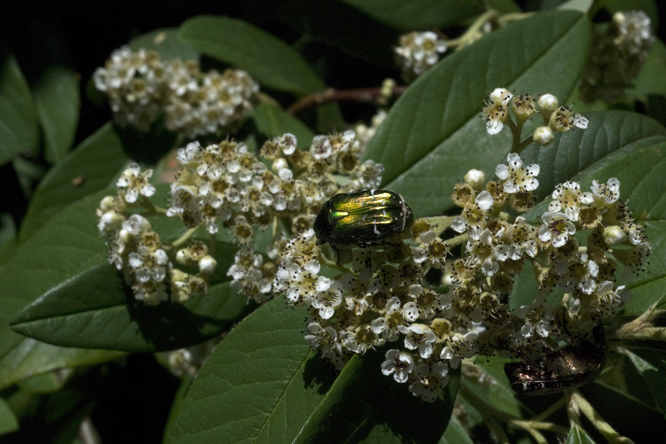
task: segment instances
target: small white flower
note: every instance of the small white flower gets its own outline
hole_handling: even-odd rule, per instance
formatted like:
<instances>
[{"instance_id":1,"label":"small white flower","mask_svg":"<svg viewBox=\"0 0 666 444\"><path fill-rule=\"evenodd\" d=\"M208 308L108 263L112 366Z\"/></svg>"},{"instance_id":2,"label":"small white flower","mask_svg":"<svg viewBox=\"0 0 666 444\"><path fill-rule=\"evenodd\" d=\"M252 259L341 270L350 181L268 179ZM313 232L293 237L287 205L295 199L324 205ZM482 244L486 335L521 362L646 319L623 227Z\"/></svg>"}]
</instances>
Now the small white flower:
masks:
<instances>
[{"instance_id":1,"label":"small white flower","mask_svg":"<svg viewBox=\"0 0 666 444\"><path fill-rule=\"evenodd\" d=\"M542 216L543 225L538 229L538 237L543 242L551 242L554 247L558 248L565 245L569 236L573 236L577 230L574 225L564 213L557 213L545 212Z\"/></svg>"},{"instance_id":2,"label":"small white flower","mask_svg":"<svg viewBox=\"0 0 666 444\"><path fill-rule=\"evenodd\" d=\"M487 131L490 135L494 135L500 132L505 124L510 118L508 111L508 107L513 97L513 95L507 90L503 88L497 88L491 93L490 93L485 101L485 106L482 111L487 124Z\"/></svg>"},{"instance_id":3,"label":"small white flower","mask_svg":"<svg viewBox=\"0 0 666 444\"><path fill-rule=\"evenodd\" d=\"M382 373L386 376L393 374L394 380L399 383L403 383L407 381L409 375L414 368L414 358L409 354L396 349L390 349L385 356L386 360L382 362L381 367Z\"/></svg>"},{"instance_id":4,"label":"small white flower","mask_svg":"<svg viewBox=\"0 0 666 444\"><path fill-rule=\"evenodd\" d=\"M599 181L593 180L591 187L595 202L609 204L615 203L619 199L620 193L620 181L616 178L609 178L606 184L599 184Z\"/></svg>"},{"instance_id":5,"label":"small white flower","mask_svg":"<svg viewBox=\"0 0 666 444\"><path fill-rule=\"evenodd\" d=\"M588 192L581 192L579 183L568 181L561 184L558 184L552 194L552 198L555 199L549 206L549 211L553 213L563 211L571 221L577 221L580 213L580 204L590 204L594 201L592 193Z\"/></svg>"},{"instance_id":6,"label":"small white flower","mask_svg":"<svg viewBox=\"0 0 666 444\"><path fill-rule=\"evenodd\" d=\"M149 197L155 194L155 187L148 182L149 179L152 175L153 171L149 169L142 173L141 174L139 165L135 163L131 163L121 175L116 184L119 189L125 190L125 200L129 203L134 203L138 198L139 194Z\"/></svg>"},{"instance_id":7,"label":"small white flower","mask_svg":"<svg viewBox=\"0 0 666 444\"><path fill-rule=\"evenodd\" d=\"M433 351L433 345L437 338L433 331L428 326L420 324L413 324L409 326L400 328L401 333L405 334L405 339L404 343L406 348L412 350L418 349L421 358L425 359L429 358Z\"/></svg>"},{"instance_id":8,"label":"small white flower","mask_svg":"<svg viewBox=\"0 0 666 444\"><path fill-rule=\"evenodd\" d=\"M515 153L510 153L507 157L507 161L508 165L502 164L498 165L496 169L496 174L500 180L502 180L504 190L508 193L512 194L522 191L533 191L538 187L539 183L536 177L540 173L540 168L538 164L534 164L524 167L522 163L523 162L519 155Z\"/></svg>"}]
</instances>

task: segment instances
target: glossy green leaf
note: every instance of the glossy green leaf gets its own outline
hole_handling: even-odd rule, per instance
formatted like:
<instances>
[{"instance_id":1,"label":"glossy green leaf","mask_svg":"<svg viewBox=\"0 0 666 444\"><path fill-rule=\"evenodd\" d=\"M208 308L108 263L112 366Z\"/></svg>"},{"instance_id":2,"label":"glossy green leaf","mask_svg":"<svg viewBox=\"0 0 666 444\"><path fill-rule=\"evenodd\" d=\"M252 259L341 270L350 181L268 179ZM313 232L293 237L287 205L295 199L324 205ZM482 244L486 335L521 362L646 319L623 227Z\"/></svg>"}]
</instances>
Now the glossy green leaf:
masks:
<instances>
[{"instance_id":1,"label":"glossy green leaf","mask_svg":"<svg viewBox=\"0 0 666 444\"><path fill-rule=\"evenodd\" d=\"M662 412L666 412L666 393L662 388L666 386L666 353L663 351L644 348L633 348L630 350L623 350L623 354L627 356L647 384L654 399Z\"/></svg>"},{"instance_id":2,"label":"glossy green leaf","mask_svg":"<svg viewBox=\"0 0 666 444\"><path fill-rule=\"evenodd\" d=\"M64 349L26 338L10 329L9 321L12 316L39 297L60 287L70 279L87 270L91 265L106 260L104 241L95 231L94 205L99 197L75 205L88 211L94 211L90 215L78 213L74 211L59 215L49 221L49 226L37 233L16 252L12 259L0 273L3 295L0 299L0 387L4 387L29 375L41 373L55 368L79 365L113 358L119 354L89 350Z\"/></svg>"},{"instance_id":3,"label":"glossy green leaf","mask_svg":"<svg viewBox=\"0 0 666 444\"><path fill-rule=\"evenodd\" d=\"M16 313L11 322L14 330L26 336L56 345L129 351L151 351L170 350L202 342L228 329L250 310L245 296L241 296L230 289L226 272L233 261L235 246L218 243L218 270L211 278L211 287L208 295L195 297L185 304L165 303L155 306L147 306L135 300L115 268L108 263L106 246L103 238L97 234L95 210L102 197L99 193L88 197L62 211L25 244L16 260L20 261L40 248L50 248L43 261L60 265L42 265L42 269L50 267L52 274L51 287L37 293L25 282L13 282L10 292L30 293L34 301ZM166 219L152 224L163 240L170 240L186 230L176 219ZM71 259L72 251L78 251L76 262ZM159 194L164 194L167 188L161 185Z\"/></svg>"},{"instance_id":4,"label":"glossy green leaf","mask_svg":"<svg viewBox=\"0 0 666 444\"><path fill-rule=\"evenodd\" d=\"M266 87L301 95L323 90L326 86L323 82L301 56L284 42L264 31L246 22L228 17L200 16L188 20L180 26L179 38L207 55L245 70L260 83Z\"/></svg>"},{"instance_id":5,"label":"glossy green leaf","mask_svg":"<svg viewBox=\"0 0 666 444\"><path fill-rule=\"evenodd\" d=\"M28 393L36 394L53 393L63 388L72 372L67 370L56 370L47 373L36 375L21 381L17 385L19 389Z\"/></svg>"},{"instance_id":6,"label":"glossy green leaf","mask_svg":"<svg viewBox=\"0 0 666 444\"><path fill-rule=\"evenodd\" d=\"M13 159L11 163L22 192L23 197L30 199L33 195L33 190L35 187L37 182L44 176L46 169L43 165L24 156L20 156Z\"/></svg>"},{"instance_id":7,"label":"glossy green leaf","mask_svg":"<svg viewBox=\"0 0 666 444\"><path fill-rule=\"evenodd\" d=\"M660 154L666 147L666 129L651 119L637 114L619 111L586 113L589 120L588 128L565 133L547 147L531 146L521 154L525 164L538 164L542 166L538 179L539 187L535 193L541 203L524 216L535 224L540 224L540 217L547 209L550 194L556 185L569 180L578 182L584 190L588 190L594 179L604 183L611 177L617 177L621 183L621 199L629 202L629 206L639 220L646 225L648 239L653 249L648 273L635 277L630 284L635 295L626 309L629 313L640 313L663 295L663 288L666 271L666 250L660 247L666 239L666 202L663 198L666 191L666 179L661 172L666 165ZM523 287L517 285L514 290L517 300L511 305L529 303L529 298L523 291ZM533 277L524 276L524 278L534 281Z\"/></svg>"},{"instance_id":8,"label":"glossy green leaf","mask_svg":"<svg viewBox=\"0 0 666 444\"><path fill-rule=\"evenodd\" d=\"M122 143L114 131L112 124L108 123L81 143L59 163L50 170L38 186L22 224L18 241L23 242L57 213L69 205L88 195L110 186L122 170L131 161L124 153Z\"/></svg>"},{"instance_id":9,"label":"glossy green leaf","mask_svg":"<svg viewBox=\"0 0 666 444\"><path fill-rule=\"evenodd\" d=\"M653 46L644 65L641 70L638 76L633 82L634 87L627 90L630 95L636 96L642 100L647 100L647 94L657 94L666 95L666 82L663 81L666 76L666 44L656 37Z\"/></svg>"},{"instance_id":10,"label":"glossy green leaf","mask_svg":"<svg viewBox=\"0 0 666 444\"><path fill-rule=\"evenodd\" d=\"M313 356L303 337L306 310L287 308L283 298L279 297L258 309L235 328L219 345L204 365L188 392L165 435L167 443L192 443L233 441L237 443L282 443L291 442L323 397L331 382L333 375L331 367L323 360Z\"/></svg>"},{"instance_id":11,"label":"glossy green leaf","mask_svg":"<svg viewBox=\"0 0 666 444\"><path fill-rule=\"evenodd\" d=\"M0 337L3 341L0 357L0 388L8 387L26 378L61 368L92 365L118 358L125 353L105 350L66 348L50 345L30 338L26 338L9 330L7 316L3 314L0 320ZM2 301L0 306L3 310L15 301Z\"/></svg>"},{"instance_id":12,"label":"glossy green leaf","mask_svg":"<svg viewBox=\"0 0 666 444\"><path fill-rule=\"evenodd\" d=\"M14 56L5 54L0 50L0 165L5 164L23 152L34 153L39 141L39 131L36 112L31 94L27 83Z\"/></svg>"},{"instance_id":13,"label":"glossy green leaf","mask_svg":"<svg viewBox=\"0 0 666 444\"><path fill-rule=\"evenodd\" d=\"M567 437L566 444L595 444L592 438L581 428L574 424L571 429Z\"/></svg>"},{"instance_id":14,"label":"glossy green leaf","mask_svg":"<svg viewBox=\"0 0 666 444\"><path fill-rule=\"evenodd\" d=\"M17 418L4 400L0 398L0 435L6 434L15 431L19 429L19 424Z\"/></svg>"},{"instance_id":15,"label":"glossy green leaf","mask_svg":"<svg viewBox=\"0 0 666 444\"><path fill-rule=\"evenodd\" d=\"M639 218L644 209L651 208L652 202L646 206L636 207L634 201L634 188L645 179L643 168L654 162L652 155L642 147L659 147L666 139L666 129L650 118L633 113L618 111L585 113L589 121L587 129L565 132L546 148L532 145L521 154L525 164L536 163L549 168L542 168L538 176L539 186L535 193L539 201L550 196L555 186L568 180L574 180L589 187L593 179L604 182L611 177L617 177L622 181L621 198L626 201L631 196L631 207ZM662 186L659 182L663 182L660 177L655 177L656 183L643 183L643 187L658 189ZM534 219L534 214L542 213L548 202L544 202L538 209L527 214L527 219ZM625 161L635 165L630 168L625 168ZM666 212L666 207L662 206L662 211Z\"/></svg>"},{"instance_id":16,"label":"glossy green leaf","mask_svg":"<svg viewBox=\"0 0 666 444\"><path fill-rule=\"evenodd\" d=\"M21 418L20 430L15 434L8 437L7 443L22 443L45 442L56 444L66 444L73 443L78 436L81 423L90 413L95 405L90 392L86 392L86 387L67 387L52 394L40 396L32 396L24 400L26 407Z\"/></svg>"},{"instance_id":17,"label":"glossy green leaf","mask_svg":"<svg viewBox=\"0 0 666 444\"><path fill-rule=\"evenodd\" d=\"M610 424L616 432L636 442L647 443L653 442L655 430L664 430L666 426L666 420L661 412L634 399L628 394L601 383L597 382L578 388L602 418ZM644 426L649 423L649 427Z\"/></svg>"},{"instance_id":18,"label":"glossy green leaf","mask_svg":"<svg viewBox=\"0 0 666 444\"><path fill-rule=\"evenodd\" d=\"M464 387L471 390L495 408L507 413L520 417L527 408L516 398L516 394L510 387L509 382L504 371L504 365L511 360L494 355L479 359L476 364L478 371L481 376L474 382L472 378L464 380ZM490 385L492 390L487 390Z\"/></svg>"},{"instance_id":19,"label":"glossy green leaf","mask_svg":"<svg viewBox=\"0 0 666 444\"><path fill-rule=\"evenodd\" d=\"M88 348L99 348L128 351L157 351L177 349L202 342L230 328L250 310L246 296L242 296L231 290L228 282L210 286L208 295L196 297L184 304L174 303L163 303L156 307L146 306L133 300L129 291L123 291L122 279L109 263L103 263L71 279L63 288L48 294L24 309L12 321L12 328L24 335L58 345ZM219 266L228 268L228 263Z\"/></svg>"},{"instance_id":20,"label":"glossy green leaf","mask_svg":"<svg viewBox=\"0 0 666 444\"><path fill-rule=\"evenodd\" d=\"M437 443L444 433L452 413L459 382L459 370L450 370L451 379L440 398L433 403L427 403L409 393L407 385L397 384L391 376L384 376L381 372L381 364L384 359L384 351L376 350L352 358L340 374L322 402L312 414L294 442L299 443L342 442L356 442L381 443L392 442ZM385 406L400 406L400 408L391 408Z\"/></svg>"},{"instance_id":21,"label":"glossy green leaf","mask_svg":"<svg viewBox=\"0 0 666 444\"><path fill-rule=\"evenodd\" d=\"M63 157L72 146L78 125L80 104L78 74L70 68L56 64L47 69L39 78L33 88L35 104L42 130L45 146L45 155L47 162L56 163Z\"/></svg>"},{"instance_id":22,"label":"glossy green leaf","mask_svg":"<svg viewBox=\"0 0 666 444\"><path fill-rule=\"evenodd\" d=\"M328 44L352 56L372 63L390 68L395 68L393 48L397 43L399 38L398 32L383 25L357 9L342 2L304 2L300 0L281 1L276 15L281 21L296 31ZM340 23L345 23L343 32L340 27Z\"/></svg>"},{"instance_id":23,"label":"glossy green leaf","mask_svg":"<svg viewBox=\"0 0 666 444\"><path fill-rule=\"evenodd\" d=\"M301 121L295 117L288 114L282 110L266 103L259 103L253 110L252 114L257 125L257 129L267 137L278 136L282 135L286 133L291 133L295 135L301 148L309 146L315 134Z\"/></svg>"},{"instance_id":24,"label":"glossy green leaf","mask_svg":"<svg viewBox=\"0 0 666 444\"><path fill-rule=\"evenodd\" d=\"M441 439L439 440L439 444L474 444L471 438L465 429L455 416L452 416L449 422L445 432Z\"/></svg>"},{"instance_id":25,"label":"glossy green leaf","mask_svg":"<svg viewBox=\"0 0 666 444\"><path fill-rule=\"evenodd\" d=\"M159 53L162 60L179 59L184 60L199 60L200 54L194 47L182 41L178 37L178 28L161 28L142 35L132 39L127 45L134 51L138 51L142 49L149 50L153 50Z\"/></svg>"},{"instance_id":26,"label":"glossy green leaf","mask_svg":"<svg viewBox=\"0 0 666 444\"><path fill-rule=\"evenodd\" d=\"M410 1L398 0L342 0L342 1L363 11L378 21L400 31L428 30L434 28L440 28L452 25L464 19L483 13L485 9L482 1L475 0L471 1L447 0L414 0Z\"/></svg>"},{"instance_id":27,"label":"glossy green leaf","mask_svg":"<svg viewBox=\"0 0 666 444\"><path fill-rule=\"evenodd\" d=\"M593 0L568 0L561 3L558 7L558 9L576 10L587 14L590 10L594 2Z\"/></svg>"},{"instance_id":28,"label":"glossy green leaf","mask_svg":"<svg viewBox=\"0 0 666 444\"><path fill-rule=\"evenodd\" d=\"M590 29L587 19L579 13L568 11L542 13L515 23L485 37L476 43L446 58L411 85L396 103L368 146L364 156L384 164L383 187L399 192L411 206L417 216L432 215L452 207L451 195L454 185L472 168L481 169L490 175L501 160L505 158L512 137L508 131L492 136L486 134L484 122L478 117L483 104L483 98L497 87L504 87L516 92L542 93L546 91L565 98L574 86L585 62Z\"/></svg>"},{"instance_id":29,"label":"glossy green leaf","mask_svg":"<svg viewBox=\"0 0 666 444\"><path fill-rule=\"evenodd\" d=\"M512 294L508 302L509 304L509 309L513 310L523 305L531 304L535 300L538 293L538 283L533 264L528 261L526 261L522 272L518 275L515 278Z\"/></svg>"}]
</instances>

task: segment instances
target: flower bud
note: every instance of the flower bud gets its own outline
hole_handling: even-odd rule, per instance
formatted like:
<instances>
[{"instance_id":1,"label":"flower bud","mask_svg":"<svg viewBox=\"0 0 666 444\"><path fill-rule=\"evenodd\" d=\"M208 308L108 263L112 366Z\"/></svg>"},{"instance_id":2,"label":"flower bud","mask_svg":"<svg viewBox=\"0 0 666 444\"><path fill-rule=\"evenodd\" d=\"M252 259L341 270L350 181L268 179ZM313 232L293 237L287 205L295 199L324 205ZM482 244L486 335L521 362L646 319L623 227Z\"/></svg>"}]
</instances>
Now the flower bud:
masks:
<instances>
[{"instance_id":1,"label":"flower bud","mask_svg":"<svg viewBox=\"0 0 666 444\"><path fill-rule=\"evenodd\" d=\"M482 171L474 169L468 171L464 178L464 182L470 186L475 190L474 191L478 192L482 190L485 184L485 173Z\"/></svg>"},{"instance_id":2,"label":"flower bud","mask_svg":"<svg viewBox=\"0 0 666 444\"><path fill-rule=\"evenodd\" d=\"M285 158L278 158L276 159L275 159L272 165L272 170L277 173L286 168L288 168L288 164Z\"/></svg>"},{"instance_id":3,"label":"flower bud","mask_svg":"<svg viewBox=\"0 0 666 444\"><path fill-rule=\"evenodd\" d=\"M114 209L114 197L112 196L105 196L100 203L100 208L103 212L107 212L113 209Z\"/></svg>"},{"instance_id":4,"label":"flower bud","mask_svg":"<svg viewBox=\"0 0 666 444\"><path fill-rule=\"evenodd\" d=\"M539 97L538 102L540 112L544 118L545 122L550 120L550 116L559 106L559 101L554 95L550 94L546 94Z\"/></svg>"},{"instance_id":5,"label":"flower bud","mask_svg":"<svg viewBox=\"0 0 666 444\"><path fill-rule=\"evenodd\" d=\"M537 143L542 146L546 146L550 144L554 137L553 131L547 126L541 126L536 129L533 136L533 140Z\"/></svg>"},{"instance_id":6,"label":"flower bud","mask_svg":"<svg viewBox=\"0 0 666 444\"><path fill-rule=\"evenodd\" d=\"M215 270L217 265L217 261L211 256L209 255L205 255L199 262L199 268L202 273L211 273Z\"/></svg>"},{"instance_id":7,"label":"flower bud","mask_svg":"<svg viewBox=\"0 0 666 444\"><path fill-rule=\"evenodd\" d=\"M624 243L627 239L627 235L622 229L622 228L616 225L605 227L603 235L605 243L610 246L618 245Z\"/></svg>"}]
</instances>

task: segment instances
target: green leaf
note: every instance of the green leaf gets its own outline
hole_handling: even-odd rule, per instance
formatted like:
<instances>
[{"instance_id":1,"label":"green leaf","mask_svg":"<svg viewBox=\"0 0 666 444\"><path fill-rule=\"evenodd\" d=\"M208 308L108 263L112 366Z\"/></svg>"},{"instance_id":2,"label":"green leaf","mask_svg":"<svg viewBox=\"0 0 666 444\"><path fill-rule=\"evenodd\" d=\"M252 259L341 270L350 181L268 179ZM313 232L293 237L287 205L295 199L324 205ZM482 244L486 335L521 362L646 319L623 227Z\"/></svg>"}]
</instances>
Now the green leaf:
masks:
<instances>
[{"instance_id":1,"label":"green leaf","mask_svg":"<svg viewBox=\"0 0 666 444\"><path fill-rule=\"evenodd\" d=\"M122 279L109 263L101 263L72 278L61 288L49 293L24 309L12 321L12 328L24 335L57 345L66 346L120 350L131 352L172 350L200 343L229 329L253 307L247 305L247 297L230 290L228 282L211 286L207 295L193 297L188 303L164 303L157 306L146 306L142 303L134 301L131 291L123 291ZM219 264L226 270L230 264Z\"/></svg>"},{"instance_id":2,"label":"green leaf","mask_svg":"<svg viewBox=\"0 0 666 444\"><path fill-rule=\"evenodd\" d=\"M538 224L540 215L547 211L548 199L555 185L570 180L578 182L584 190L588 190L593 179L604 183L611 177L617 177L621 183L621 199L629 202L630 208L638 219L646 222L648 240L653 248L648 273L635 277L631 285L635 298L625 307L628 313L641 313L662 296L666 266L666 252L660 246L666 239L666 204L661 200L666 187L666 182L660 172L666 165L662 164L660 152L666 147L666 129L651 119L634 113L616 111L586 113L589 120L588 129L566 133L547 147L531 146L521 154L526 164L536 163L550 168L542 168L538 178L540 183L536 193L538 199L546 199L524 216L530 221ZM516 286L512 299L512 305L525 303L527 296Z\"/></svg>"},{"instance_id":3,"label":"green leaf","mask_svg":"<svg viewBox=\"0 0 666 444\"><path fill-rule=\"evenodd\" d=\"M539 187L535 192L538 200L547 199L551 194L555 186L568 180L576 181L588 188L594 179L605 183L608 178L617 176L621 181L621 199L626 200L632 198L631 208L638 214L647 206L639 209L633 201L635 197L634 188L644 179L645 167L649 169L654 159L654 153L643 151L652 147L659 147L666 139L666 129L653 120L639 114L621 111L605 111L585 114L589 121L587 129L567 132L563 134L547 147L532 145L521 154L525 164L539 164L550 168L542 168L538 177ZM545 211L550 200L546 200L524 216L529 220L534 220ZM659 183L643 184L652 190ZM632 164L632 168L626 168L626 162ZM655 177L656 181L661 181L660 177Z\"/></svg>"},{"instance_id":4,"label":"green leaf","mask_svg":"<svg viewBox=\"0 0 666 444\"><path fill-rule=\"evenodd\" d=\"M578 388L602 418L608 422L620 435L630 438L635 442L654 442L654 430L664 430L666 426L666 420L662 413L632 398L628 394L601 383L597 382Z\"/></svg>"},{"instance_id":5,"label":"green leaf","mask_svg":"<svg viewBox=\"0 0 666 444\"><path fill-rule=\"evenodd\" d=\"M86 196L112 185L113 181L122 170L130 161L124 153L122 143L114 131L111 124L107 123L96 132L85 140L48 172L39 185L31 202L21 228L19 236L19 242L23 242L35 233L46 222L62 209Z\"/></svg>"},{"instance_id":6,"label":"green leaf","mask_svg":"<svg viewBox=\"0 0 666 444\"><path fill-rule=\"evenodd\" d=\"M78 123L80 104L78 76L72 69L61 65L53 65L42 74L33 87L33 91L36 109L38 114L45 142L45 155L47 162L56 163L67 153L73 143Z\"/></svg>"},{"instance_id":7,"label":"green leaf","mask_svg":"<svg viewBox=\"0 0 666 444\"><path fill-rule=\"evenodd\" d=\"M161 28L142 35L132 39L127 45L134 51L138 51L142 49L151 50L158 52L162 60L179 59L184 60L199 60L200 52L190 45L181 41L178 37L179 28Z\"/></svg>"},{"instance_id":8,"label":"green leaf","mask_svg":"<svg viewBox=\"0 0 666 444\"><path fill-rule=\"evenodd\" d=\"M0 51L0 166L5 164L23 152L34 153L37 148L39 140L39 131L36 112L33 101L27 82L23 76L15 58Z\"/></svg>"},{"instance_id":9,"label":"green leaf","mask_svg":"<svg viewBox=\"0 0 666 444\"><path fill-rule=\"evenodd\" d=\"M662 412L666 412L666 393L662 389L666 384L666 352L658 350L643 348L633 348L630 350L623 350L623 354L627 356L648 385L651 394Z\"/></svg>"},{"instance_id":10,"label":"green leaf","mask_svg":"<svg viewBox=\"0 0 666 444\"><path fill-rule=\"evenodd\" d=\"M72 372L64 372L60 370L58 370L34 376L21 381L17 384L19 389L28 393L37 394L52 393L62 389Z\"/></svg>"},{"instance_id":11,"label":"green leaf","mask_svg":"<svg viewBox=\"0 0 666 444\"><path fill-rule=\"evenodd\" d=\"M180 26L179 38L211 57L231 64L245 70L261 84L273 89L290 92L299 95L303 95L325 89L325 84L299 54L282 41L268 33L243 21L226 17L200 16L188 20Z\"/></svg>"},{"instance_id":12,"label":"green leaf","mask_svg":"<svg viewBox=\"0 0 666 444\"><path fill-rule=\"evenodd\" d=\"M276 16L284 23L296 31L326 43L350 55L372 63L390 68L395 68L394 57L392 48L398 41L399 36L397 32L381 24L355 8L340 2L304 2L300 0L288 0L280 3ZM340 23L345 23L345 31L341 32ZM369 34L373 38L367 38Z\"/></svg>"},{"instance_id":13,"label":"green leaf","mask_svg":"<svg viewBox=\"0 0 666 444\"><path fill-rule=\"evenodd\" d=\"M186 303L163 303L157 306L148 306L136 301L113 266L108 263L106 246L103 238L97 234L95 210L103 195L99 193L88 197L62 211L26 242L13 262L24 265L24 273L31 269L30 255L39 250L44 258L40 270L51 273L49 288L33 289L30 282L12 280L8 293L28 293L32 299L28 305L17 311L11 323L14 330L26 336L56 345L87 348L97 348L130 351L151 351L170 350L202 342L228 329L251 309L245 296L240 296L230 289L226 272L233 261L234 245L218 243L218 272L212 276L209 294L195 297ZM178 220L160 218L152 224L163 240L177 237L186 230ZM168 187L161 185L159 194L165 194ZM71 259L76 252L76 260Z\"/></svg>"},{"instance_id":14,"label":"green leaf","mask_svg":"<svg viewBox=\"0 0 666 444\"><path fill-rule=\"evenodd\" d=\"M518 275L515 278L512 294L508 302L509 309L512 310L524 305L528 305L534 302L538 293L538 283L534 268L533 263L529 261L525 261L523 271Z\"/></svg>"},{"instance_id":15,"label":"green leaf","mask_svg":"<svg viewBox=\"0 0 666 444\"><path fill-rule=\"evenodd\" d=\"M259 103L253 110L253 116L257 126L257 129L267 137L278 136L282 135L286 133L291 133L295 135L301 147L306 146L310 144L315 135L302 121L288 114L281 109L266 103Z\"/></svg>"},{"instance_id":16,"label":"green leaf","mask_svg":"<svg viewBox=\"0 0 666 444\"><path fill-rule=\"evenodd\" d=\"M74 206L72 211L62 213L50 220L48 226L38 232L15 253L11 260L0 273L3 295L0 299L0 387L5 387L29 375L41 373L57 368L86 364L110 359L120 354L88 350L64 349L26 338L9 329L9 318L39 297L63 285L93 265L106 259L106 250L103 239L95 231L94 205L101 197L94 196Z\"/></svg>"},{"instance_id":17,"label":"green leaf","mask_svg":"<svg viewBox=\"0 0 666 444\"><path fill-rule=\"evenodd\" d=\"M14 394L24 398L20 400L14 398L10 401L13 407L17 404L22 404L21 425L19 432L9 437L8 442L24 443L37 442L46 442L56 444L68 444L73 443L78 434L81 424L85 417L89 415L95 405L90 388L100 380L93 381L89 377L86 386L82 383L81 379L85 379L86 375L77 378L61 390L51 394L39 396L31 396L29 392L19 392ZM101 392L100 388L95 387L97 393Z\"/></svg>"},{"instance_id":18,"label":"green leaf","mask_svg":"<svg viewBox=\"0 0 666 444\"><path fill-rule=\"evenodd\" d=\"M633 81L634 87L628 90L627 93L637 97L646 102L648 94L655 94L666 95L666 84L663 80L666 76L666 45L659 38L655 38L653 46L644 65L637 78Z\"/></svg>"},{"instance_id":19,"label":"green leaf","mask_svg":"<svg viewBox=\"0 0 666 444\"><path fill-rule=\"evenodd\" d=\"M15 431L19 429L19 424L17 418L4 400L0 398L0 435L9 433Z\"/></svg>"},{"instance_id":20,"label":"green leaf","mask_svg":"<svg viewBox=\"0 0 666 444\"><path fill-rule=\"evenodd\" d=\"M285 308L285 300L280 297L259 308L236 327L219 345L204 365L179 408L177 415L165 433L167 443L228 442L232 436L235 443L250 442L282 443L291 442L322 399L331 382L332 370L324 361L313 356L303 337L304 321L307 315L306 309Z\"/></svg>"},{"instance_id":21,"label":"green leaf","mask_svg":"<svg viewBox=\"0 0 666 444\"><path fill-rule=\"evenodd\" d=\"M405 384L398 384L389 376L384 376L381 372L381 364L384 359L384 351L374 350L362 356L358 355L353 357L340 374L324 399L310 417L294 443L345 442L404 442L435 443L439 441L449 422L452 413L459 382L459 370L450 370L451 380L438 400L433 403L428 403L412 395ZM396 408L389 406L401 406Z\"/></svg>"},{"instance_id":22,"label":"green leaf","mask_svg":"<svg viewBox=\"0 0 666 444\"><path fill-rule=\"evenodd\" d=\"M518 93L550 93L565 98L574 86L585 62L590 30L589 21L579 13L567 11L541 13L490 34L474 44L446 58L411 85L396 103L369 144L364 157L373 159L384 164L383 186L401 194L411 206L417 216L432 215L453 207L450 195L455 184L472 168L480 169L491 175L499 161L505 159L511 136L508 131L492 136L486 134L484 122L478 118L485 96L497 87L505 87Z\"/></svg>"},{"instance_id":23,"label":"green leaf","mask_svg":"<svg viewBox=\"0 0 666 444\"><path fill-rule=\"evenodd\" d=\"M511 360L494 355L477 360L478 371L483 375L474 382L471 382L473 378L465 379L464 384L465 388L471 390L491 405L496 408L502 411L519 417L522 416L526 408L516 397L516 393L511 389L507 378L504 369L505 364ZM492 390L488 392L488 386L493 386Z\"/></svg>"},{"instance_id":24,"label":"green leaf","mask_svg":"<svg viewBox=\"0 0 666 444\"><path fill-rule=\"evenodd\" d=\"M638 221L645 221L647 237L652 246L652 253L647 273L634 277L630 285L635 297L626 307L627 313L641 313L662 296L666 273L666 249L660 246L666 241L666 203L663 198L666 188L666 179L662 173L666 164L661 154L666 147L666 129L649 118L633 113L616 111L590 113L588 128L582 131L575 131L564 134L550 146L544 148L530 147L522 154L526 164L550 165L548 169L542 168L538 178L540 183L536 192L538 199L547 198L556 184L569 180L578 182L584 190L588 190L593 180L604 183L613 176L621 181L620 198L628 203ZM535 223L542 213L546 211L549 200L547 199L524 216Z\"/></svg>"},{"instance_id":25,"label":"green leaf","mask_svg":"<svg viewBox=\"0 0 666 444\"><path fill-rule=\"evenodd\" d=\"M592 438L581 428L574 424L571 429L567 437L566 444L595 444Z\"/></svg>"},{"instance_id":26,"label":"green leaf","mask_svg":"<svg viewBox=\"0 0 666 444\"><path fill-rule=\"evenodd\" d=\"M434 28L440 28L449 26L467 18L483 13L485 10L483 2L476 0L472 1L446 0L414 0L410 1L398 0L342 0L343 2L355 7L364 12L378 21L400 31L428 30Z\"/></svg>"},{"instance_id":27,"label":"green leaf","mask_svg":"<svg viewBox=\"0 0 666 444\"><path fill-rule=\"evenodd\" d=\"M445 432L441 439L440 438L439 444L473 444L472 440L468 433L455 416L452 416L449 422Z\"/></svg>"},{"instance_id":28,"label":"green leaf","mask_svg":"<svg viewBox=\"0 0 666 444\"><path fill-rule=\"evenodd\" d=\"M92 365L118 358L125 353L102 350L66 348L54 346L25 337L9 330L6 316L1 316L0 321L0 338L3 342L0 357L0 388L8 387L26 378L61 368ZM0 305L0 309L4 310L10 304L3 301Z\"/></svg>"}]
</instances>

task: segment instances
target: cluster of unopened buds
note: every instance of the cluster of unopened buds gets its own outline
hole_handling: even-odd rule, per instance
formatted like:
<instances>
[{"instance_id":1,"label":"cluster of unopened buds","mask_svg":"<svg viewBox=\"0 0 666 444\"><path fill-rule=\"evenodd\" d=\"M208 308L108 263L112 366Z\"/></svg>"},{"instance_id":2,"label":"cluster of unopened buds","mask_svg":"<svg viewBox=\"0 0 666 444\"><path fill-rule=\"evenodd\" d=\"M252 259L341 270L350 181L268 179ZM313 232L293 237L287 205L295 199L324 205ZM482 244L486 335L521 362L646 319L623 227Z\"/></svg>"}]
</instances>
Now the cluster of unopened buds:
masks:
<instances>
[{"instance_id":1,"label":"cluster of unopened buds","mask_svg":"<svg viewBox=\"0 0 666 444\"><path fill-rule=\"evenodd\" d=\"M252 109L260 86L243 70L228 69L221 73L215 70L201 72L199 63L194 60L183 61L178 59L162 61L158 52L147 50L133 52L125 46L113 52L105 66L96 70L93 77L96 88L108 96L115 122L122 126L129 126L148 132L159 117L164 116L164 124L169 131L183 133L191 138L236 130Z\"/></svg>"}]
</instances>

